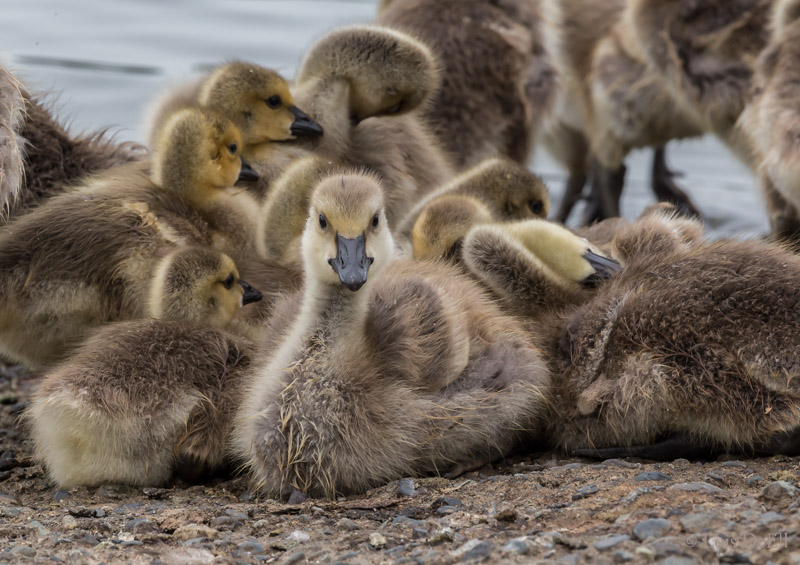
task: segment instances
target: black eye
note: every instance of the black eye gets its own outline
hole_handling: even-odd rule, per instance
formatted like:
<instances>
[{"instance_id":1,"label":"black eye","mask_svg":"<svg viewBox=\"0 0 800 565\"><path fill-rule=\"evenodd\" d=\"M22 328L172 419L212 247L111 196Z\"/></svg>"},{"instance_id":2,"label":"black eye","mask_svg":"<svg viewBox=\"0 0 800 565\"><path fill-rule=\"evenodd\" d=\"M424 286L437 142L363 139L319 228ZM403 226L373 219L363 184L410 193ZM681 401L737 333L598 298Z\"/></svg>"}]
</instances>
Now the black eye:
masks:
<instances>
[{"instance_id":1,"label":"black eye","mask_svg":"<svg viewBox=\"0 0 800 565\"><path fill-rule=\"evenodd\" d=\"M320 214L319 217L319 224L322 229L326 229L328 224L324 214Z\"/></svg>"},{"instance_id":2,"label":"black eye","mask_svg":"<svg viewBox=\"0 0 800 565\"><path fill-rule=\"evenodd\" d=\"M274 95L269 98L265 101L270 108L275 109L279 108L282 104L282 100L280 96L278 95Z\"/></svg>"},{"instance_id":3,"label":"black eye","mask_svg":"<svg viewBox=\"0 0 800 565\"><path fill-rule=\"evenodd\" d=\"M229 276L223 281L223 285L226 289L230 290L233 286L235 278L233 274L229 274Z\"/></svg>"},{"instance_id":4,"label":"black eye","mask_svg":"<svg viewBox=\"0 0 800 565\"><path fill-rule=\"evenodd\" d=\"M529 200L529 206L531 210L535 215L540 216L542 215L544 208L544 203L540 200Z\"/></svg>"},{"instance_id":5,"label":"black eye","mask_svg":"<svg viewBox=\"0 0 800 565\"><path fill-rule=\"evenodd\" d=\"M233 143L228 146L228 151L233 155L235 155L238 149L238 147L236 143Z\"/></svg>"},{"instance_id":6,"label":"black eye","mask_svg":"<svg viewBox=\"0 0 800 565\"><path fill-rule=\"evenodd\" d=\"M372 221L372 225L375 229L378 226L379 222L379 215L380 214L376 213L373 218Z\"/></svg>"}]
</instances>

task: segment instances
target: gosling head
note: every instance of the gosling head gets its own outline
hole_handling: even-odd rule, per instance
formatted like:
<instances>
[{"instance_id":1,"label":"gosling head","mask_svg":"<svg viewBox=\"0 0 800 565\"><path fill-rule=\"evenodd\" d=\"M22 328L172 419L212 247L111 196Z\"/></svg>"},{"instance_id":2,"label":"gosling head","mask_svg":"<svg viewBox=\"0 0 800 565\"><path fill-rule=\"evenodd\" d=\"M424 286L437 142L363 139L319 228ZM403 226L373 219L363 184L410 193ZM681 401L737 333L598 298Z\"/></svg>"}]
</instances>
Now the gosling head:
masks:
<instances>
[{"instance_id":1,"label":"gosling head","mask_svg":"<svg viewBox=\"0 0 800 565\"><path fill-rule=\"evenodd\" d=\"M383 200L383 191L377 179L365 174L336 174L321 181L312 193L308 219L302 240L302 252L307 279L337 286L343 285L352 291L358 291L367 281L370 270L373 277L384 268L394 254L394 242L388 227Z\"/></svg>"},{"instance_id":2,"label":"gosling head","mask_svg":"<svg viewBox=\"0 0 800 565\"><path fill-rule=\"evenodd\" d=\"M298 73L297 82L301 84L307 81L333 79L346 80L350 86L350 96L349 105L352 119L355 123L372 116L399 114L413 110L426 102L439 85L438 64L431 50L420 41L403 32L378 26L352 26L335 30L322 38L309 50Z\"/></svg>"},{"instance_id":3,"label":"gosling head","mask_svg":"<svg viewBox=\"0 0 800 565\"><path fill-rule=\"evenodd\" d=\"M474 225L492 222L492 214L486 205L474 197L458 194L445 194L434 199L426 205L415 221L411 234L413 257L420 260L434 260L439 259L458 260L463 239Z\"/></svg>"},{"instance_id":4,"label":"gosling head","mask_svg":"<svg viewBox=\"0 0 800 565\"><path fill-rule=\"evenodd\" d=\"M182 321L217 329L225 329L244 305L261 300L262 294L239 277L238 271L232 259L226 255L212 249L189 247L172 252L159 262L152 281L149 300L150 314L153 318L176 321Z\"/></svg>"},{"instance_id":5,"label":"gosling head","mask_svg":"<svg viewBox=\"0 0 800 565\"><path fill-rule=\"evenodd\" d=\"M245 143L248 147L268 142L291 140L301 136L318 136L323 134L322 127L296 106L286 81L276 72L252 63L240 62L232 62L219 66L203 83L199 97L200 104L217 112L232 120L241 131Z\"/></svg>"},{"instance_id":6,"label":"gosling head","mask_svg":"<svg viewBox=\"0 0 800 565\"><path fill-rule=\"evenodd\" d=\"M546 218L550 208L550 201L547 189L541 179L526 168L510 160L501 158L493 158L483 162L465 173L462 181L471 194L482 194L484 199L496 213L498 218L505 221Z\"/></svg>"},{"instance_id":7,"label":"gosling head","mask_svg":"<svg viewBox=\"0 0 800 565\"><path fill-rule=\"evenodd\" d=\"M242 136L233 123L217 114L195 108L185 108L171 115L160 132L153 150L152 181L161 187L196 201L206 203L214 199L221 190L232 186L239 180L256 180L259 175L241 158Z\"/></svg>"}]
</instances>

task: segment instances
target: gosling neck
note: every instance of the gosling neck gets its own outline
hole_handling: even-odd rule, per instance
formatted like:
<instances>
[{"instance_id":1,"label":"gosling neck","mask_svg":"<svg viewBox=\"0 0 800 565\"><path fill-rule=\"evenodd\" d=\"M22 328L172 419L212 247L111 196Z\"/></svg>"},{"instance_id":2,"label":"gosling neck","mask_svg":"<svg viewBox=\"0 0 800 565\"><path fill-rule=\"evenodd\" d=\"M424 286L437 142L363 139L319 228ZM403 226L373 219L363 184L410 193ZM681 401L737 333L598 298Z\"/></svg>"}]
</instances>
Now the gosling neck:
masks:
<instances>
[{"instance_id":1,"label":"gosling neck","mask_svg":"<svg viewBox=\"0 0 800 565\"><path fill-rule=\"evenodd\" d=\"M303 303L299 320L303 326L301 330L304 334L322 331L333 338L339 335L352 335L352 330L362 325L367 312L369 294L371 285L369 280L359 291L352 291L342 284L332 284L317 280L309 280L305 287Z\"/></svg>"}]
</instances>

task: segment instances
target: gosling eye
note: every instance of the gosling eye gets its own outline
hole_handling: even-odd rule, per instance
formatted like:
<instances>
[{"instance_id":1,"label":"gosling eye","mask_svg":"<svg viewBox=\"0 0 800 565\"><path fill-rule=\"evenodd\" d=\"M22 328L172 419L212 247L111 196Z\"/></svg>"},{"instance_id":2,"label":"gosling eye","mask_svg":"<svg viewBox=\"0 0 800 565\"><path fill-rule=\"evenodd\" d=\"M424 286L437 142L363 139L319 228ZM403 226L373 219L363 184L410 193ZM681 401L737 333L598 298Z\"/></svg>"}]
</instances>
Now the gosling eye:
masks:
<instances>
[{"instance_id":1,"label":"gosling eye","mask_svg":"<svg viewBox=\"0 0 800 565\"><path fill-rule=\"evenodd\" d=\"M270 108L275 109L279 108L282 104L282 100L280 96L278 95L274 95L269 98L265 101Z\"/></svg>"},{"instance_id":2,"label":"gosling eye","mask_svg":"<svg viewBox=\"0 0 800 565\"><path fill-rule=\"evenodd\" d=\"M540 200L530 200L529 203L530 210L537 216L541 216L543 212L544 208L544 203Z\"/></svg>"},{"instance_id":3,"label":"gosling eye","mask_svg":"<svg viewBox=\"0 0 800 565\"><path fill-rule=\"evenodd\" d=\"M231 155L235 155L238 149L238 145L235 143L231 143L228 147L228 151L229 151Z\"/></svg>"},{"instance_id":4,"label":"gosling eye","mask_svg":"<svg viewBox=\"0 0 800 565\"><path fill-rule=\"evenodd\" d=\"M229 274L227 278L222 283L225 288L229 290L233 287L234 282L234 278L235 279L233 274Z\"/></svg>"},{"instance_id":5,"label":"gosling eye","mask_svg":"<svg viewBox=\"0 0 800 565\"><path fill-rule=\"evenodd\" d=\"M372 222L372 226L373 228L377 228L379 223L379 215L377 212L373 217Z\"/></svg>"},{"instance_id":6,"label":"gosling eye","mask_svg":"<svg viewBox=\"0 0 800 565\"><path fill-rule=\"evenodd\" d=\"M320 213L319 218L319 223L320 227L324 230L326 229L328 225L327 220L324 215L325 214Z\"/></svg>"}]
</instances>

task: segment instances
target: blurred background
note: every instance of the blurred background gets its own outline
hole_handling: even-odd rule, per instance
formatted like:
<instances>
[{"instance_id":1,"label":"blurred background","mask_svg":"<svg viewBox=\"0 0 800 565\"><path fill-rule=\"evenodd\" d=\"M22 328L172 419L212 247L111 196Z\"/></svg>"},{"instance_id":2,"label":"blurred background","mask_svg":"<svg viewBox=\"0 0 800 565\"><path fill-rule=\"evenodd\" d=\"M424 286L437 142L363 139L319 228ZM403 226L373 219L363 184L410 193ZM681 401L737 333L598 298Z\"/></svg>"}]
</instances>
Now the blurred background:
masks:
<instances>
[{"instance_id":1,"label":"blurred background","mask_svg":"<svg viewBox=\"0 0 800 565\"><path fill-rule=\"evenodd\" d=\"M378 0L228 0L213 2L205 0L27 0L4 3L1 30L0 59L35 92L47 92L58 116L69 123L72 131L86 131L110 126L118 140L143 141L143 117L150 103L162 90L227 59L247 59L275 69L291 79L307 48L326 31L343 24L368 22L375 17ZM769 230L757 183L749 171L712 138L670 144L667 156L671 168L685 174L677 181L688 191L703 214L710 234L718 236L760 236ZM638 151L629 157L627 182L623 199L623 215L633 218L653 200L649 190L650 151ZM543 151L537 151L530 167L545 179L554 201L558 200L565 179L562 169Z\"/></svg>"}]
</instances>

